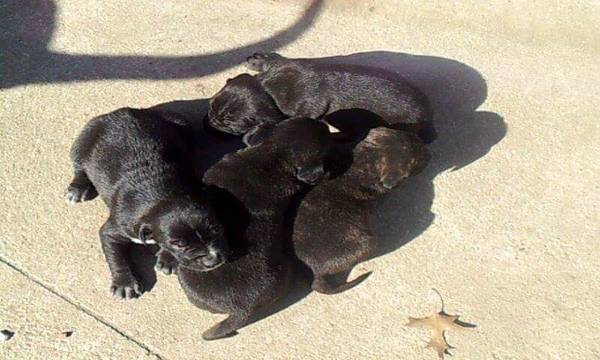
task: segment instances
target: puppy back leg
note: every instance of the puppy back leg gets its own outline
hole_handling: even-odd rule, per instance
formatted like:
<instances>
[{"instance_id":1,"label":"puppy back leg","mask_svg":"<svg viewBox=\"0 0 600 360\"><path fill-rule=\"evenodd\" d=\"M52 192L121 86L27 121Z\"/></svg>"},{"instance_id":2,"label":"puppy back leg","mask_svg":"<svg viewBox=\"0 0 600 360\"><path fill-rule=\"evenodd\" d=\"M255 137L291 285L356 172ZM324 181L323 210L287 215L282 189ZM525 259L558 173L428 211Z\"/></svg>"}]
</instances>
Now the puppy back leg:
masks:
<instances>
[{"instance_id":1,"label":"puppy back leg","mask_svg":"<svg viewBox=\"0 0 600 360\"><path fill-rule=\"evenodd\" d=\"M345 243L345 251L337 257L328 260L311 266L314 274L314 280L312 285L312 289L318 292L326 294L335 294L351 288L357 285L366 279L372 272L368 272L359 276L352 281L346 282L347 276L356 264L366 260L373 253L376 244L376 240L368 231L363 229L360 233L364 234L360 240L354 243L348 242ZM364 218L362 223L367 224L368 220Z\"/></svg>"},{"instance_id":2,"label":"puppy back leg","mask_svg":"<svg viewBox=\"0 0 600 360\"><path fill-rule=\"evenodd\" d=\"M92 183L86 173L84 164L89 160L99 138L104 132L104 121L103 117L98 117L89 121L77 138L71 148L70 153L70 158L73 164L74 170L74 176L67 190L65 197L67 202L71 204L83 201L91 200L98 195L97 190Z\"/></svg>"},{"instance_id":3,"label":"puppy back leg","mask_svg":"<svg viewBox=\"0 0 600 360\"><path fill-rule=\"evenodd\" d=\"M248 321L250 317L251 313L250 311L241 311L229 315L229 317L205 331L202 335L204 340L213 340L226 337L232 336L238 333L236 330L244 326Z\"/></svg>"},{"instance_id":4,"label":"puppy back leg","mask_svg":"<svg viewBox=\"0 0 600 360\"><path fill-rule=\"evenodd\" d=\"M143 290L142 284L138 282L133 273L130 260L128 254L128 250L130 246L130 240L122 236L115 232L112 225L109 220L104 224L100 230L100 237L103 251L110 270L112 279L111 292L113 296L118 299L130 299L138 297L142 294Z\"/></svg>"},{"instance_id":5,"label":"puppy back leg","mask_svg":"<svg viewBox=\"0 0 600 360\"><path fill-rule=\"evenodd\" d=\"M73 204L84 201L88 201L93 199L98 196L98 192L88 177L84 170L80 168L76 163L75 168L74 176L66 192L65 197L65 201L69 204Z\"/></svg>"}]
</instances>

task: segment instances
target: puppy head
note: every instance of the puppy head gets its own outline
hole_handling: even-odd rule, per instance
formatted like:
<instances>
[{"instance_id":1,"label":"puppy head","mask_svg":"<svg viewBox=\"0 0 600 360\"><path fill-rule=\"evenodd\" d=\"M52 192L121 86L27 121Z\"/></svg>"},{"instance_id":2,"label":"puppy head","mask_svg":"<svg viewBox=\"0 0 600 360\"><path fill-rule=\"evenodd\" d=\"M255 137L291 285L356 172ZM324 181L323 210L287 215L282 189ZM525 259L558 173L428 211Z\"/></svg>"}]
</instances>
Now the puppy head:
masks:
<instances>
[{"instance_id":1,"label":"puppy head","mask_svg":"<svg viewBox=\"0 0 600 360\"><path fill-rule=\"evenodd\" d=\"M355 148L354 155L355 166L360 172L360 184L381 193L385 192L396 187L405 179L422 171L430 161L430 155L423 141L415 134L408 132L379 127L371 130L366 138Z\"/></svg>"},{"instance_id":2,"label":"puppy head","mask_svg":"<svg viewBox=\"0 0 600 360\"><path fill-rule=\"evenodd\" d=\"M190 201L173 201L164 201L155 206L142 220L138 232L139 239L143 241L149 238L155 240L160 247L168 249L178 261L179 265L198 271L209 271L217 268L226 261L227 244L223 227L214 210L206 205Z\"/></svg>"},{"instance_id":3,"label":"puppy head","mask_svg":"<svg viewBox=\"0 0 600 360\"><path fill-rule=\"evenodd\" d=\"M243 135L251 129L258 125L266 123L276 123L284 119L284 115L280 112L272 98L268 95L258 80L254 77L248 74L241 74L232 79L227 80L226 85L209 101L208 121L211 126L218 130L235 135Z\"/></svg>"},{"instance_id":4,"label":"puppy head","mask_svg":"<svg viewBox=\"0 0 600 360\"><path fill-rule=\"evenodd\" d=\"M308 118L291 118L280 123L272 129L271 135L265 143L269 143L278 151L283 154L285 162L289 165L297 179L307 184L314 185L325 176L324 165L325 158L331 147L332 141L327 125L320 121Z\"/></svg>"}]
</instances>

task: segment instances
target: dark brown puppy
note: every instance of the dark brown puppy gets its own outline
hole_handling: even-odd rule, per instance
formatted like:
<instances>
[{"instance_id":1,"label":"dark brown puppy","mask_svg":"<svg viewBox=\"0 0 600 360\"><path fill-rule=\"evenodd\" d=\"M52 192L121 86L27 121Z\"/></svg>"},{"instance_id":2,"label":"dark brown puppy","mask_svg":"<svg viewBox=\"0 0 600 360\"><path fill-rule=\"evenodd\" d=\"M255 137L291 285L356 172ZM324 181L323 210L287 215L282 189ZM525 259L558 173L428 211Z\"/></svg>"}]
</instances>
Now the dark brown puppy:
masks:
<instances>
[{"instance_id":1,"label":"dark brown puppy","mask_svg":"<svg viewBox=\"0 0 600 360\"><path fill-rule=\"evenodd\" d=\"M293 239L294 250L297 257L312 269L314 275L313 290L323 293L332 294L348 289L363 280L369 274L365 274L350 282L338 284L336 278L350 271L356 264L367 259L373 252L377 243L369 228L368 215L373 202L408 177L419 172L428 164L429 154L423 142L412 133L379 127L371 130L365 139L354 148L352 165L344 174L334 179L323 181L309 192L301 202L294 224Z\"/></svg>"},{"instance_id":2,"label":"dark brown puppy","mask_svg":"<svg viewBox=\"0 0 600 360\"><path fill-rule=\"evenodd\" d=\"M247 323L256 310L274 301L283 294L291 275L290 259L284 253L284 237L289 236L286 226L285 213L294 197L306 190L309 184L314 184L324 176L323 163L330 145L330 136L326 125L318 121L305 118L294 118L283 121L274 128L271 136L259 145L242 150L226 156L205 173L204 182L237 198L249 214L249 223L243 235L242 243L229 248L244 250L219 268L210 272L200 272L185 268L178 269L178 276L181 286L191 302L200 308L219 313L228 313L229 317L203 333L203 339L210 340L231 335Z\"/></svg>"},{"instance_id":3,"label":"dark brown puppy","mask_svg":"<svg viewBox=\"0 0 600 360\"><path fill-rule=\"evenodd\" d=\"M435 131L432 123L433 114L427 97L398 74L383 69L366 66L343 64L329 64L310 59L289 59L274 53L264 54L258 53L249 57L246 64L249 69L259 72L254 78L247 74L241 75L226 84L220 92L213 97L209 117L210 125L222 131L233 133L245 133L255 126L280 120L280 116L271 116L279 111L287 117L301 116L318 119L339 110L350 109L364 109L378 115L387 126L416 133L427 143L432 142L435 138ZM259 103L263 106L258 107L253 105Z\"/></svg>"},{"instance_id":4,"label":"dark brown puppy","mask_svg":"<svg viewBox=\"0 0 600 360\"><path fill-rule=\"evenodd\" d=\"M190 125L184 118L168 112L124 108L95 118L88 122L70 150L75 174L67 190L66 199L70 204L93 199L99 195L109 208L110 216L100 231L101 244L112 276L111 291L116 298L131 298L139 296L144 290L134 274L128 252L131 243L149 244L157 243L181 264L199 271L210 271L223 263L226 244L223 228L214 211L207 203L207 197L201 190L201 184L193 168L195 139Z\"/></svg>"}]
</instances>

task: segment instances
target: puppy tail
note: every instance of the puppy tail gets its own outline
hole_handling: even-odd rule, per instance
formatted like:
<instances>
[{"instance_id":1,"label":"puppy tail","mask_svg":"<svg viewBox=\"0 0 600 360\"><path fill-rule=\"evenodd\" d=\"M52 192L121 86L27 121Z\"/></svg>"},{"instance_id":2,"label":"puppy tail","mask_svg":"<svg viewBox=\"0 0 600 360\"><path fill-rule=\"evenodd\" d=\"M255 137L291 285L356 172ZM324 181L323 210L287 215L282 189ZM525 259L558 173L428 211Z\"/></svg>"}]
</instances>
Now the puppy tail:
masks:
<instances>
[{"instance_id":1,"label":"puppy tail","mask_svg":"<svg viewBox=\"0 0 600 360\"><path fill-rule=\"evenodd\" d=\"M353 280L342 284L335 284L333 279L327 275L323 276L316 276L312 284L312 289L320 293L327 294L336 294L352 288L367 279L373 272L368 272L359 276Z\"/></svg>"},{"instance_id":2,"label":"puppy tail","mask_svg":"<svg viewBox=\"0 0 600 360\"><path fill-rule=\"evenodd\" d=\"M215 325L203 333L202 336L204 340L213 340L233 336L237 334L236 330L244 326L247 322L249 318L249 313L233 313L226 319Z\"/></svg>"}]
</instances>

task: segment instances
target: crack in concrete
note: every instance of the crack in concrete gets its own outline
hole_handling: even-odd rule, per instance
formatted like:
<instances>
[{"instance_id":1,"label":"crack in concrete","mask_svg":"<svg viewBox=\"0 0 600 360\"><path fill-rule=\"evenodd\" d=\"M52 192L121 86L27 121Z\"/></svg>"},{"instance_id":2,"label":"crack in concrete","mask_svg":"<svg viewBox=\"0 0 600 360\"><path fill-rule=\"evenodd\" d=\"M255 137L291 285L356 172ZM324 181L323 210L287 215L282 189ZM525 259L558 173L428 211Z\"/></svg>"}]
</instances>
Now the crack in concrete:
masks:
<instances>
[{"instance_id":1,"label":"crack in concrete","mask_svg":"<svg viewBox=\"0 0 600 360\"><path fill-rule=\"evenodd\" d=\"M103 318L92 311L70 299L58 291L24 270L2 256L0 256L0 262L6 265L41 287L56 296L65 301L96 321L109 328L129 341L132 342L144 350L149 354L160 360L165 360L165 358L156 352L151 350L149 346L127 334Z\"/></svg>"}]
</instances>

